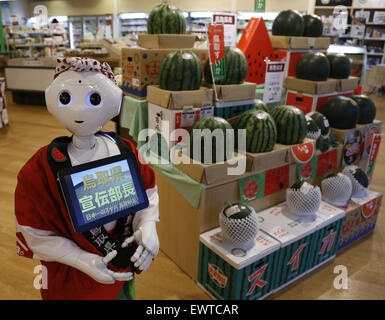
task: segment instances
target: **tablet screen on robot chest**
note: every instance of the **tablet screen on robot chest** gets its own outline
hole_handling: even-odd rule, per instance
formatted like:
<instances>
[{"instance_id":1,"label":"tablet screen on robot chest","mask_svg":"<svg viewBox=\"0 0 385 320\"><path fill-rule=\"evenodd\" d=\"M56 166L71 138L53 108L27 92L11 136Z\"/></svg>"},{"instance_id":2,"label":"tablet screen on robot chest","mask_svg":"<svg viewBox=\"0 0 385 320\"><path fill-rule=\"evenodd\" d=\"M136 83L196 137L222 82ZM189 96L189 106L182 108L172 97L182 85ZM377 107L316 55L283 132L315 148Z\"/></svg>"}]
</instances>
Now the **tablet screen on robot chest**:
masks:
<instances>
[{"instance_id":1,"label":"tablet screen on robot chest","mask_svg":"<svg viewBox=\"0 0 385 320\"><path fill-rule=\"evenodd\" d=\"M118 155L69 168L63 169L58 172L58 178L63 194L75 231L81 233L128 215L148 207L149 203L147 196L136 160L134 156Z\"/></svg>"}]
</instances>

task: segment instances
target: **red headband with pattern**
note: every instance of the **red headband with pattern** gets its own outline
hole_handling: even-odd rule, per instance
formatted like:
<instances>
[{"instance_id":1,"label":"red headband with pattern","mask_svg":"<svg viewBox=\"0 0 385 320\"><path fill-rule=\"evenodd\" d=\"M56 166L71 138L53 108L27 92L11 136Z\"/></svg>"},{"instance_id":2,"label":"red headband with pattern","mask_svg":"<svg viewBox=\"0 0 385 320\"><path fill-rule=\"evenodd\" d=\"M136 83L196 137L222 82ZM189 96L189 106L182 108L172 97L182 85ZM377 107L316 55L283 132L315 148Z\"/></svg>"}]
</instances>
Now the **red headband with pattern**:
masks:
<instances>
[{"instance_id":1,"label":"red headband with pattern","mask_svg":"<svg viewBox=\"0 0 385 320\"><path fill-rule=\"evenodd\" d=\"M64 58L57 58L57 62L58 64L55 71L54 80L60 74L68 70L79 72L88 71L100 72L106 76L116 84L116 81L113 73L108 63L102 63L96 60L90 58L70 57Z\"/></svg>"}]
</instances>

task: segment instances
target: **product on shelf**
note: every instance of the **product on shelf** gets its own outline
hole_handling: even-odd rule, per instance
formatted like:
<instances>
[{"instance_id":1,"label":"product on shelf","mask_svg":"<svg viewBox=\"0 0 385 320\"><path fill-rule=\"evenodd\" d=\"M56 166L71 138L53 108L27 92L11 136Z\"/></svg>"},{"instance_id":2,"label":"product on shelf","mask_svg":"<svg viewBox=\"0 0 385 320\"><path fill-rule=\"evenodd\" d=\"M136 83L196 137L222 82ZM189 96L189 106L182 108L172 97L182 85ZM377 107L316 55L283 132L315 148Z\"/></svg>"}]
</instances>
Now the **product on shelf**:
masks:
<instances>
[{"instance_id":1,"label":"product on shelf","mask_svg":"<svg viewBox=\"0 0 385 320\"><path fill-rule=\"evenodd\" d=\"M258 98L255 102L255 107L257 110L261 110L266 112L269 113L271 112L271 108L263 101L259 99Z\"/></svg>"},{"instance_id":2,"label":"product on shelf","mask_svg":"<svg viewBox=\"0 0 385 320\"><path fill-rule=\"evenodd\" d=\"M329 78L330 70L330 65L328 60L326 56L320 52L316 53L310 52L301 57L298 62L296 68L296 77L302 79L316 81L325 81Z\"/></svg>"},{"instance_id":3,"label":"product on shelf","mask_svg":"<svg viewBox=\"0 0 385 320\"><path fill-rule=\"evenodd\" d=\"M303 36L308 37L321 37L323 32L323 25L322 21L320 17L314 14L308 14L303 16L304 22L304 31Z\"/></svg>"},{"instance_id":4,"label":"product on shelf","mask_svg":"<svg viewBox=\"0 0 385 320\"><path fill-rule=\"evenodd\" d=\"M325 138L328 138L330 133L330 126L328 120L324 115L319 112L312 112L306 115L310 117L316 122L316 123L319 128L320 128L321 132L321 136Z\"/></svg>"},{"instance_id":5,"label":"product on shelf","mask_svg":"<svg viewBox=\"0 0 385 320\"><path fill-rule=\"evenodd\" d=\"M277 129L274 121L270 114L264 111L260 110L249 110L242 114L233 125L235 132L235 140L238 144L238 130L245 129L246 131L246 151L252 153L269 152L273 150L277 136Z\"/></svg>"},{"instance_id":6,"label":"product on shelf","mask_svg":"<svg viewBox=\"0 0 385 320\"><path fill-rule=\"evenodd\" d=\"M272 110L271 114L276 124L277 130L277 142L281 144L287 145L291 145L298 144L302 143L307 133L307 122L303 112L299 109L293 106L284 105L276 107Z\"/></svg>"},{"instance_id":7,"label":"product on shelf","mask_svg":"<svg viewBox=\"0 0 385 320\"><path fill-rule=\"evenodd\" d=\"M258 234L258 219L255 212L254 208L248 206L243 204L236 203L234 204L228 205L224 208L223 208L219 214L219 224L225 239L234 245L240 246L245 248L249 248L255 244L255 240Z\"/></svg>"},{"instance_id":8,"label":"product on shelf","mask_svg":"<svg viewBox=\"0 0 385 320\"><path fill-rule=\"evenodd\" d=\"M198 90L201 86L202 82L202 72L201 61L195 53L189 50L177 50L169 53L164 57L159 67L159 72L158 76L160 89L163 89L173 91Z\"/></svg>"},{"instance_id":9,"label":"product on shelf","mask_svg":"<svg viewBox=\"0 0 385 320\"><path fill-rule=\"evenodd\" d=\"M286 199L287 205L289 212L295 215L301 216L305 216L312 215L317 212L321 204L321 200L322 196L321 193L320 188L309 183L304 181L299 181L294 184L286 190Z\"/></svg>"},{"instance_id":10,"label":"product on shelf","mask_svg":"<svg viewBox=\"0 0 385 320\"><path fill-rule=\"evenodd\" d=\"M348 78L351 73L351 61L349 57L344 54L328 54L327 57L329 61L330 65L330 76L331 78L342 79Z\"/></svg>"},{"instance_id":11,"label":"product on shelf","mask_svg":"<svg viewBox=\"0 0 385 320\"><path fill-rule=\"evenodd\" d=\"M226 85L235 84L242 84L245 80L247 75L248 67L246 58L243 52L239 48L234 48L226 47L225 50L226 72L226 79L221 81L217 81L216 84ZM212 72L210 66L210 62L211 61L207 60L204 69L204 78L207 83L212 83Z\"/></svg>"},{"instance_id":12,"label":"product on shelf","mask_svg":"<svg viewBox=\"0 0 385 320\"><path fill-rule=\"evenodd\" d=\"M343 129L351 129L355 128L358 120L359 114L359 108L357 103L352 99L348 97L341 96L337 96L330 99L326 102L322 108L321 112L325 115L329 122L332 128Z\"/></svg>"},{"instance_id":13,"label":"product on shelf","mask_svg":"<svg viewBox=\"0 0 385 320\"><path fill-rule=\"evenodd\" d=\"M149 34L182 34L186 33L186 21L181 11L177 8L166 3L162 3L154 8L150 13L148 18L147 25L147 30Z\"/></svg>"},{"instance_id":14,"label":"product on shelf","mask_svg":"<svg viewBox=\"0 0 385 320\"><path fill-rule=\"evenodd\" d=\"M376 115L376 107L372 100L366 96L364 95L355 95L351 97L358 104L359 112L358 124L366 124L373 123L374 120Z\"/></svg>"},{"instance_id":15,"label":"product on shelf","mask_svg":"<svg viewBox=\"0 0 385 320\"><path fill-rule=\"evenodd\" d=\"M219 117L206 117L200 119L193 124L190 130L190 157L202 163L208 164L226 161L230 158L232 158L232 154L228 154L232 149L228 150L228 146L230 149L234 144L234 140L230 138L232 141L229 146L226 131L232 129L231 125L224 119ZM222 137L217 136L215 132L216 130L222 131L223 135ZM197 141L200 152L195 148L196 144L195 141ZM211 133L212 135L207 138L205 133ZM211 145L206 141L211 138ZM200 132L195 131L194 129L200 129Z\"/></svg>"},{"instance_id":16,"label":"product on shelf","mask_svg":"<svg viewBox=\"0 0 385 320\"><path fill-rule=\"evenodd\" d=\"M333 205L338 206L345 206L350 199L352 195L352 183L349 177L341 173L332 173L324 178L321 183L321 187L322 191L323 199Z\"/></svg>"},{"instance_id":17,"label":"product on shelf","mask_svg":"<svg viewBox=\"0 0 385 320\"><path fill-rule=\"evenodd\" d=\"M307 133L306 137L310 139L317 140L321 137L321 130L316 123L315 120L310 117L311 116L306 115L307 125Z\"/></svg>"},{"instance_id":18,"label":"product on shelf","mask_svg":"<svg viewBox=\"0 0 385 320\"><path fill-rule=\"evenodd\" d=\"M316 111L315 112L307 113L306 118L314 121L314 125L320 130L320 134L316 139L315 135L313 139L317 141L316 146L317 150L319 150L322 152L326 152L330 147L331 146L333 147L338 146L338 141L337 143L335 134L330 134L330 126L327 118L322 114ZM308 137L311 138L309 133L308 129ZM309 125L308 128L309 129Z\"/></svg>"},{"instance_id":19,"label":"product on shelf","mask_svg":"<svg viewBox=\"0 0 385 320\"><path fill-rule=\"evenodd\" d=\"M304 20L302 16L298 11L294 10L284 10L286 11L281 11L275 19L273 23L272 30L272 35L293 36L302 36L304 31Z\"/></svg>"},{"instance_id":20,"label":"product on shelf","mask_svg":"<svg viewBox=\"0 0 385 320\"><path fill-rule=\"evenodd\" d=\"M349 177L352 183L352 197L361 198L366 196L369 185L369 181L367 176L365 172L360 168L359 167L354 165L349 165L351 166L347 166L343 169L342 173Z\"/></svg>"}]
</instances>

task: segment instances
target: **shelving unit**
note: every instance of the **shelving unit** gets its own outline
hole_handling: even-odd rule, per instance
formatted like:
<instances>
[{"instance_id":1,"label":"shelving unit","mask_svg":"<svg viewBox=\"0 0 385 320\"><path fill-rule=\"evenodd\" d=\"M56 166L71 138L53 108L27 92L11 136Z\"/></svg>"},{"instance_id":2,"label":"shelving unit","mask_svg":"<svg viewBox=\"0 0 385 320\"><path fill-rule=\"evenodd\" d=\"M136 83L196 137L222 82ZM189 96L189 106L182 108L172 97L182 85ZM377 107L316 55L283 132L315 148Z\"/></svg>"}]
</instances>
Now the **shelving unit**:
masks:
<instances>
[{"instance_id":1,"label":"shelving unit","mask_svg":"<svg viewBox=\"0 0 385 320\"><path fill-rule=\"evenodd\" d=\"M351 34L352 25L348 25L347 31L344 35L332 34L325 34L325 36L335 37L334 42L341 44L345 43L361 47L365 47L367 50L367 63L365 67L368 71L372 65L381 64L385 63L384 49L385 51L385 20L378 23L373 21L375 12L380 10L385 12L385 7L373 7L355 6L355 1L352 1L352 6L346 6L352 24L355 17L358 11L369 12L367 20L363 20L361 25L365 25L363 35L362 37L358 37ZM335 7L333 6L315 6L315 14L322 16L331 16ZM373 34L374 29L383 30L381 38Z\"/></svg>"}]
</instances>

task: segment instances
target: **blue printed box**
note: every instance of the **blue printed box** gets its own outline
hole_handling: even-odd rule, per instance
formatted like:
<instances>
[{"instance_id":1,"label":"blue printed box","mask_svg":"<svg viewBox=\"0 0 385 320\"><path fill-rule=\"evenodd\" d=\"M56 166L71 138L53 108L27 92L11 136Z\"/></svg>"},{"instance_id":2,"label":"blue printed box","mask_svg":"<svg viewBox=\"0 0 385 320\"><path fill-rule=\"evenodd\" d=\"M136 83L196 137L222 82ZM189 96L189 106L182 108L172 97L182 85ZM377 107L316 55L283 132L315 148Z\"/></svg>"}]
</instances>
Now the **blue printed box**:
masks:
<instances>
[{"instance_id":1,"label":"blue printed box","mask_svg":"<svg viewBox=\"0 0 385 320\"><path fill-rule=\"evenodd\" d=\"M241 114L247 111L255 108L255 101L256 100L253 99L249 100L233 101L229 101L225 102L221 101L216 102L214 110L214 115L218 117L221 117L225 119L230 123L234 123Z\"/></svg>"},{"instance_id":2,"label":"blue printed box","mask_svg":"<svg viewBox=\"0 0 385 320\"><path fill-rule=\"evenodd\" d=\"M278 273L274 268L274 262L280 247L280 243L260 230L256 239L256 243L252 248L247 251L241 248L234 247L224 239L220 228L217 228L200 235L198 283L212 297L219 300L253 300L262 299L271 293L273 289L274 277Z\"/></svg>"}]
</instances>

